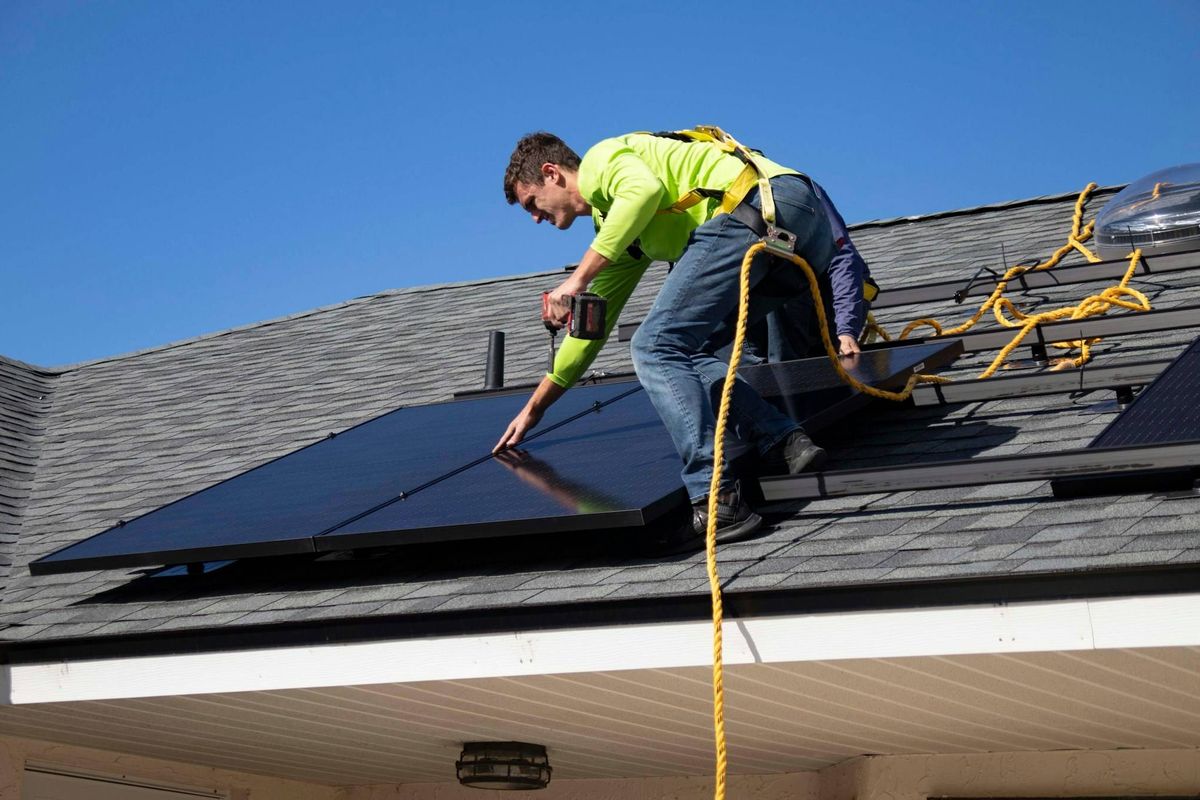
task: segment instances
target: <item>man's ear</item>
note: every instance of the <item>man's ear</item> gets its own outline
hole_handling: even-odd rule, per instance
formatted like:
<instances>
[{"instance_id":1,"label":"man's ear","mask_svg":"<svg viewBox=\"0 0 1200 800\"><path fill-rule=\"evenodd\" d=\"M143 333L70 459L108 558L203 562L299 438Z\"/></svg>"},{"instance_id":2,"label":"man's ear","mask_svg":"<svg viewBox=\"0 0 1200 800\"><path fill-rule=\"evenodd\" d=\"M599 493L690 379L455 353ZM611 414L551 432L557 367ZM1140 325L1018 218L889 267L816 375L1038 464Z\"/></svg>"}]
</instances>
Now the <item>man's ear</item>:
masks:
<instances>
[{"instance_id":1,"label":"man's ear","mask_svg":"<svg viewBox=\"0 0 1200 800\"><path fill-rule=\"evenodd\" d=\"M546 162L541 165L541 173L544 183L560 183L562 172L560 167L554 163Z\"/></svg>"}]
</instances>

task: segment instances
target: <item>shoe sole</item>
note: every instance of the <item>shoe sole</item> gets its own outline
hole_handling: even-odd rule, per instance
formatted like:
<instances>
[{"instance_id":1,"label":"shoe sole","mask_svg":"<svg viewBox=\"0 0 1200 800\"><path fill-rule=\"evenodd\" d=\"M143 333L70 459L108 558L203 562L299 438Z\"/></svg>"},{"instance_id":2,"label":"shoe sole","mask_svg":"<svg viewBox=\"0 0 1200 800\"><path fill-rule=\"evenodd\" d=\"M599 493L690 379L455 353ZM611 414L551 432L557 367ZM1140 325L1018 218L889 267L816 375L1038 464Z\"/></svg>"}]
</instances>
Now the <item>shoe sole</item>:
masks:
<instances>
[{"instance_id":1,"label":"shoe sole","mask_svg":"<svg viewBox=\"0 0 1200 800\"><path fill-rule=\"evenodd\" d=\"M719 530L717 534L717 544L721 545L739 541L747 538L759 530L762 525L763 519L759 514L751 512L746 518L736 525ZM706 536L694 536L677 543L664 545L660 551L660 555L675 555L703 551L706 545Z\"/></svg>"},{"instance_id":2,"label":"shoe sole","mask_svg":"<svg viewBox=\"0 0 1200 800\"><path fill-rule=\"evenodd\" d=\"M722 530L718 530L716 538L718 544L726 544L743 540L753 534L761 527L763 520L759 514L752 512L737 526L728 527Z\"/></svg>"}]
</instances>

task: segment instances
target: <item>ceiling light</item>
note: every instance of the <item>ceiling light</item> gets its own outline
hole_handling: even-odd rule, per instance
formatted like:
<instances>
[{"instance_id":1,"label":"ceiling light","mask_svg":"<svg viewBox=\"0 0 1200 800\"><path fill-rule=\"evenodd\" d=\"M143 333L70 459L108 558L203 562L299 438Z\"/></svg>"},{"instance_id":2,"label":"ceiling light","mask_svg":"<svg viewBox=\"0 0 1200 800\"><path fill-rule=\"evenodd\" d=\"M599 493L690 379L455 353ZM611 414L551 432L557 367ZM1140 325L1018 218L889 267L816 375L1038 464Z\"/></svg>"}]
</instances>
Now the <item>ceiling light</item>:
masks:
<instances>
[{"instance_id":1,"label":"ceiling light","mask_svg":"<svg viewBox=\"0 0 1200 800\"><path fill-rule=\"evenodd\" d=\"M521 790L545 788L549 783L552 771L549 765L546 748L541 745L516 742L466 742L456 766L457 776L461 784L475 788Z\"/></svg>"}]
</instances>

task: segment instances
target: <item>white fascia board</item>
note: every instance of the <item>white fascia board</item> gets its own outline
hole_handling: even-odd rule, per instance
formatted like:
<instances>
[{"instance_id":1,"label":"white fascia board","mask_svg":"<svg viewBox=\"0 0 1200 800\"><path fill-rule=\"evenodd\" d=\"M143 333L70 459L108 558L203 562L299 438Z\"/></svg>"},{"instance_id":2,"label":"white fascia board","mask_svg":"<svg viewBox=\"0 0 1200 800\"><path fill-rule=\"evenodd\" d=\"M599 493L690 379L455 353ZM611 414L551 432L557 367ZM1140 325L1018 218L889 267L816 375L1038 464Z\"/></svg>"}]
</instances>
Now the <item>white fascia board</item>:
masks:
<instances>
[{"instance_id":1,"label":"white fascia board","mask_svg":"<svg viewBox=\"0 0 1200 800\"><path fill-rule=\"evenodd\" d=\"M347 644L334 644L193 654L64 661L6 666L9 704L18 704L412 682L704 666L712 664L712 622L700 621L439 637ZM1173 646L1200 646L1200 594L1177 595L761 617L727 620L724 630L726 664L801 662L805 661Z\"/></svg>"}]
</instances>

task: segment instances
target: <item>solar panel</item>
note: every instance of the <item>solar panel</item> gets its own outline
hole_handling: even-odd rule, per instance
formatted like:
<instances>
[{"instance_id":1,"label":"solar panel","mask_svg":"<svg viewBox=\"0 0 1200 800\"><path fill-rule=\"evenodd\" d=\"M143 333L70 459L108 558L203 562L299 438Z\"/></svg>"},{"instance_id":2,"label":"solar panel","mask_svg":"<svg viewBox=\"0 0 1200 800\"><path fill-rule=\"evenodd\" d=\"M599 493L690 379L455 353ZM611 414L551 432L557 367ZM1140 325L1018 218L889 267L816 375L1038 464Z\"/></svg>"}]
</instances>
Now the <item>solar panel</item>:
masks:
<instances>
[{"instance_id":1,"label":"solar panel","mask_svg":"<svg viewBox=\"0 0 1200 800\"><path fill-rule=\"evenodd\" d=\"M1114 447L1128 445L1200 440L1200 337L1186 349L1119 414L1096 438L1088 447Z\"/></svg>"},{"instance_id":2,"label":"solar panel","mask_svg":"<svg viewBox=\"0 0 1200 800\"><path fill-rule=\"evenodd\" d=\"M317 537L318 550L340 550L423 541L644 525L683 500L679 458L649 399L636 383L617 384L634 393L521 446L520 451L488 459Z\"/></svg>"},{"instance_id":3,"label":"solar panel","mask_svg":"<svg viewBox=\"0 0 1200 800\"><path fill-rule=\"evenodd\" d=\"M1165 369L1088 445L1088 450L1128 446L1200 442L1200 336ZM1110 493L1115 487L1127 490L1148 489L1189 488L1193 483L1195 468L1180 468L1172 470L1148 470L1142 475L1125 475L1108 479L1100 477L1080 478L1063 478L1051 482L1055 496L1070 497Z\"/></svg>"},{"instance_id":4,"label":"solar panel","mask_svg":"<svg viewBox=\"0 0 1200 800\"><path fill-rule=\"evenodd\" d=\"M316 552L313 538L360 514L486 454L527 398L507 395L399 409L246 472L45 557L30 565L33 572L50 572L60 565L78 570ZM637 387L636 383L579 388L566 394L546 415L544 428Z\"/></svg>"},{"instance_id":5,"label":"solar panel","mask_svg":"<svg viewBox=\"0 0 1200 800\"><path fill-rule=\"evenodd\" d=\"M809 432L818 431L868 402L870 398L850 389L830 366L825 357L747 367L741 374L762 396L794 419L801 421ZM942 367L952 362L962 351L962 342L951 340L865 351L852 359L844 359L843 364L852 376L861 382L875 387L893 389L902 387L912 374Z\"/></svg>"},{"instance_id":6,"label":"solar panel","mask_svg":"<svg viewBox=\"0 0 1200 800\"><path fill-rule=\"evenodd\" d=\"M651 403L634 380L573 388L559 400L520 451L493 458L489 449L525 402L525 395L488 396L393 411L33 562L34 574L346 550L419 542L646 525L684 500L677 454ZM866 401L841 383L824 358L747 368L744 376L769 398L814 430ZM902 383L912 371L952 361L962 345L952 342L901 347L862 355L851 371L862 380L882 387Z\"/></svg>"}]
</instances>

